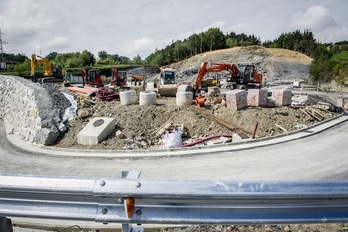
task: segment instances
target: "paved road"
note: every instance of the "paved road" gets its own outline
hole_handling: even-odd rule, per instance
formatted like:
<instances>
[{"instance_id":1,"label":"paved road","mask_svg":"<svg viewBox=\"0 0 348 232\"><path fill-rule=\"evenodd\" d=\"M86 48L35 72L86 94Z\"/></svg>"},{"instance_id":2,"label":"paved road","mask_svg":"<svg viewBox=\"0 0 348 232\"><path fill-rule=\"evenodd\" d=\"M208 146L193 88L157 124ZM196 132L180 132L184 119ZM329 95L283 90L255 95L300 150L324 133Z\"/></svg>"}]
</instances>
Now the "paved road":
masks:
<instances>
[{"instance_id":1,"label":"paved road","mask_svg":"<svg viewBox=\"0 0 348 232\"><path fill-rule=\"evenodd\" d=\"M142 172L141 179L194 179L243 181L252 180L269 181L278 180L282 181L291 180L317 180L348 179L348 154L346 150L346 144L348 140L348 122L341 123L330 129L309 137L280 144L246 150L217 152L213 154L192 155L187 157L176 157L148 158L135 160L112 158L92 158L56 156L28 152L14 146L7 140L3 120L0 120L0 156L1 160L0 169L0 174L16 174L62 176L99 176L118 177L123 170L138 170Z\"/></svg>"}]
</instances>

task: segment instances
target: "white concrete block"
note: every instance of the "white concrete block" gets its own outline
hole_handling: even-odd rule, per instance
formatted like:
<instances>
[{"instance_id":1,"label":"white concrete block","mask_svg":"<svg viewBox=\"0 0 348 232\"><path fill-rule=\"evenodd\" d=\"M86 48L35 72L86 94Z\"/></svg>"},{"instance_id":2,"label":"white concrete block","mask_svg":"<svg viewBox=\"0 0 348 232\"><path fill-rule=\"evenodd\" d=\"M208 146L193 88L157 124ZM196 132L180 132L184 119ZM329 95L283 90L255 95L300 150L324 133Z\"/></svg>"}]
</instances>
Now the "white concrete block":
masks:
<instances>
[{"instance_id":1,"label":"white concrete block","mask_svg":"<svg viewBox=\"0 0 348 232\"><path fill-rule=\"evenodd\" d=\"M116 120L113 118L96 117L91 120L78 134L77 139L78 139L78 143L82 145L95 145L101 142L102 141L109 135L113 132L115 128Z\"/></svg>"}]
</instances>

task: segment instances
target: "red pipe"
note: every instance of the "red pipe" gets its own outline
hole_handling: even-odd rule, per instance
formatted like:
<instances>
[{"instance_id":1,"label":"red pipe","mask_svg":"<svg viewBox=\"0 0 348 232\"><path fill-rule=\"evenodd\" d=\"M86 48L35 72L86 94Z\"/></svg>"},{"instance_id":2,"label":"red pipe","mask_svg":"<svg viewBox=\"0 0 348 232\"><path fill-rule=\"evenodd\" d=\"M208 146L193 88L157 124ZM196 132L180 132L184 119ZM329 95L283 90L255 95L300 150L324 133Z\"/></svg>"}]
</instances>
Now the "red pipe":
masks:
<instances>
[{"instance_id":1,"label":"red pipe","mask_svg":"<svg viewBox=\"0 0 348 232\"><path fill-rule=\"evenodd\" d=\"M202 143L209 140L220 137L226 137L231 138L232 136L233 135L225 134L219 134L221 135L217 135L209 136L200 140L198 140L194 142L191 143L178 146L179 147L188 147L193 146L197 144Z\"/></svg>"}]
</instances>

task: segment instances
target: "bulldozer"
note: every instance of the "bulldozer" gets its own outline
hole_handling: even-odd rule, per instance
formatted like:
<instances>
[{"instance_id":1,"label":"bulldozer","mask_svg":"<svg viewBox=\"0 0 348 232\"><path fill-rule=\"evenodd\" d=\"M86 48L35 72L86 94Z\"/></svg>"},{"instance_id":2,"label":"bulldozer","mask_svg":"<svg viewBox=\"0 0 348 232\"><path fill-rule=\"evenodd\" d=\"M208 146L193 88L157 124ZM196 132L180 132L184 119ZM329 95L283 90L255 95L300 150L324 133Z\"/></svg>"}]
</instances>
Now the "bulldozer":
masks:
<instances>
[{"instance_id":1,"label":"bulldozer","mask_svg":"<svg viewBox=\"0 0 348 232\"><path fill-rule=\"evenodd\" d=\"M163 70L162 68L159 76L157 80L157 93L161 95L159 96L171 97L175 97L178 87L175 81L175 70L171 68L164 68Z\"/></svg>"}]
</instances>

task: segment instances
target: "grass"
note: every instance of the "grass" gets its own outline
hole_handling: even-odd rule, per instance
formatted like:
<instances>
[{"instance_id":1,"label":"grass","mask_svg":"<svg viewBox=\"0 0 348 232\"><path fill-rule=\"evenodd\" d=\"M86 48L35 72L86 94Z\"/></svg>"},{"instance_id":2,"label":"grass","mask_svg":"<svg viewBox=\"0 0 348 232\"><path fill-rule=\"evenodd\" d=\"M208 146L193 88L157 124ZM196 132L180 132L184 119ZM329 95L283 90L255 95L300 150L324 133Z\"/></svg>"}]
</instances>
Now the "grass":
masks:
<instances>
[{"instance_id":1,"label":"grass","mask_svg":"<svg viewBox=\"0 0 348 232\"><path fill-rule=\"evenodd\" d=\"M348 51L342 51L332 56L332 60L340 63L348 64Z\"/></svg>"}]
</instances>

